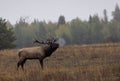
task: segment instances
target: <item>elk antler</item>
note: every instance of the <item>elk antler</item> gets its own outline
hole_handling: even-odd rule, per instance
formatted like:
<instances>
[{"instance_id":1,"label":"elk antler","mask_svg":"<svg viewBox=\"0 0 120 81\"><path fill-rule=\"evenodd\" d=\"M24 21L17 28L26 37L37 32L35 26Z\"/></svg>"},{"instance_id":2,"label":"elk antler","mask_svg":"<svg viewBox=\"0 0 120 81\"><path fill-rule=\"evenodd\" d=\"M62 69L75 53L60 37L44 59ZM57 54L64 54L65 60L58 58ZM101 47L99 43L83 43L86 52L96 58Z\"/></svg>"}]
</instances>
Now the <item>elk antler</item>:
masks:
<instances>
[{"instance_id":1,"label":"elk antler","mask_svg":"<svg viewBox=\"0 0 120 81\"><path fill-rule=\"evenodd\" d=\"M34 43L45 44L47 44L43 41L39 41L36 39L32 42Z\"/></svg>"},{"instance_id":2,"label":"elk antler","mask_svg":"<svg viewBox=\"0 0 120 81\"><path fill-rule=\"evenodd\" d=\"M49 44L48 45L53 43L57 41L57 38L56 40L53 36L52 38L48 38L44 41L39 41L36 39L32 42L34 43L45 44Z\"/></svg>"}]
</instances>

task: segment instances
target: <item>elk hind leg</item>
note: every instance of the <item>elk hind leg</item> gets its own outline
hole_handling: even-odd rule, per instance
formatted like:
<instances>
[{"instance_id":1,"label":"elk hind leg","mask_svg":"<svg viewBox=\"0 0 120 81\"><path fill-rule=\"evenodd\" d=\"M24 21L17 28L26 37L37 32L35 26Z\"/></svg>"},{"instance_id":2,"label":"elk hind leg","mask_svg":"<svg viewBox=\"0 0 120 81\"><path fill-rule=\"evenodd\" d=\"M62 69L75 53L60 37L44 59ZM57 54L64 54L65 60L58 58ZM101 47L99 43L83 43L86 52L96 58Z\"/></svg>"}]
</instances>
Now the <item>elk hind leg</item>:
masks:
<instances>
[{"instance_id":1,"label":"elk hind leg","mask_svg":"<svg viewBox=\"0 0 120 81\"><path fill-rule=\"evenodd\" d=\"M43 60L39 60L42 70L43 68Z\"/></svg>"},{"instance_id":2,"label":"elk hind leg","mask_svg":"<svg viewBox=\"0 0 120 81\"><path fill-rule=\"evenodd\" d=\"M26 60L27 59L20 58L20 59L17 64L17 71L20 65L21 66L23 71L24 69L24 64Z\"/></svg>"}]
</instances>

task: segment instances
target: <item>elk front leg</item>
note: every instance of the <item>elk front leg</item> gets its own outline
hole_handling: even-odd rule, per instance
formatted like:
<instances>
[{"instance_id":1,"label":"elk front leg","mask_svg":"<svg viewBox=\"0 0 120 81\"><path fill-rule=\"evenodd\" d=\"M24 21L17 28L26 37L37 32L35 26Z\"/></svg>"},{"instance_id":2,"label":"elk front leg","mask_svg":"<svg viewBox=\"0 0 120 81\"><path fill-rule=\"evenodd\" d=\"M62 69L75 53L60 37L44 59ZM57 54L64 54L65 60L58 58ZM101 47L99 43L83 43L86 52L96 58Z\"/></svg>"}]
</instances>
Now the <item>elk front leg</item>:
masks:
<instances>
[{"instance_id":1,"label":"elk front leg","mask_svg":"<svg viewBox=\"0 0 120 81\"><path fill-rule=\"evenodd\" d=\"M22 68L23 71L24 69L24 65L26 61L26 60L25 58L22 62L21 66Z\"/></svg>"}]
</instances>

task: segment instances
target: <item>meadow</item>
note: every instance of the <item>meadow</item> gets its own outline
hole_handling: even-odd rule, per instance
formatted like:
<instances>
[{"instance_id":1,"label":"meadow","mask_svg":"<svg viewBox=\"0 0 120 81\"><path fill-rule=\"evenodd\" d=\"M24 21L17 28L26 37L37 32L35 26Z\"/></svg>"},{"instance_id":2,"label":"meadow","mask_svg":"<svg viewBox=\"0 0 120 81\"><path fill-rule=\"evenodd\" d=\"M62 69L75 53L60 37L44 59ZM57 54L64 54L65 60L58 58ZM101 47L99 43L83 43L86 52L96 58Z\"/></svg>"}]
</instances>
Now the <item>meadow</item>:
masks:
<instances>
[{"instance_id":1,"label":"meadow","mask_svg":"<svg viewBox=\"0 0 120 81\"><path fill-rule=\"evenodd\" d=\"M53 53L51 57L44 60L44 70L42 70L38 60L28 60L24 66L25 70L23 72L21 68L17 71L17 67L18 55L17 56L18 51L17 49L9 50L1 50L0 53L0 81L120 81L120 44L98 44L96 45L82 45L78 46L78 45L69 46L65 46L57 49L57 51Z\"/></svg>"}]
</instances>

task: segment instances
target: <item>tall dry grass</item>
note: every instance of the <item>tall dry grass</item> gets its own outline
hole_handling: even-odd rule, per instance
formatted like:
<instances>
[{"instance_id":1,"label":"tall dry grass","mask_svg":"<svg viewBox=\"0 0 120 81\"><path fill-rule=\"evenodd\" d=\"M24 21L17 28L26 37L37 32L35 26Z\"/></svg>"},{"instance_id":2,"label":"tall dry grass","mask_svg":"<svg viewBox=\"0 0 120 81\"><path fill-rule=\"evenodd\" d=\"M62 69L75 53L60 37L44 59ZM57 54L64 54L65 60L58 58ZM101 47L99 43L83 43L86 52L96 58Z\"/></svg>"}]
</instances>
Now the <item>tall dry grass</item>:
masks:
<instances>
[{"instance_id":1,"label":"tall dry grass","mask_svg":"<svg viewBox=\"0 0 120 81\"><path fill-rule=\"evenodd\" d=\"M39 62L40 61L34 60L30 61L28 60L25 65L25 71L22 71L20 68L18 72L16 69L17 60L18 62L17 50L1 50L0 53L0 81L120 81L120 45L118 44L99 44L101 45L79 46L68 46L61 48L58 49L51 57L44 60L44 70L42 70L40 65Z\"/></svg>"}]
</instances>

